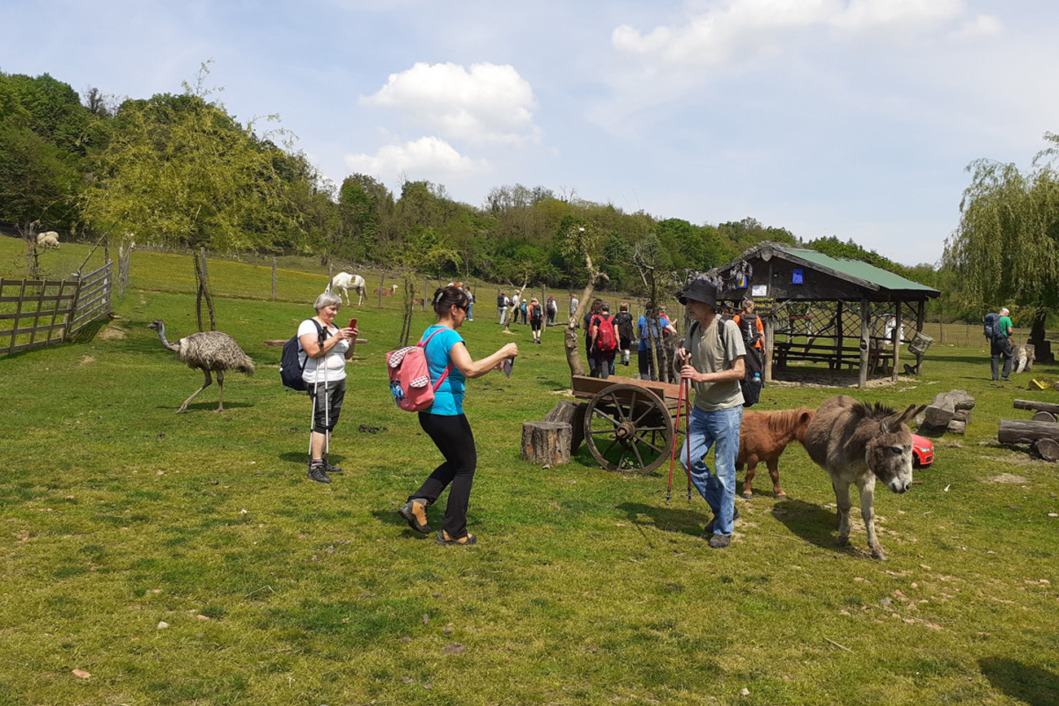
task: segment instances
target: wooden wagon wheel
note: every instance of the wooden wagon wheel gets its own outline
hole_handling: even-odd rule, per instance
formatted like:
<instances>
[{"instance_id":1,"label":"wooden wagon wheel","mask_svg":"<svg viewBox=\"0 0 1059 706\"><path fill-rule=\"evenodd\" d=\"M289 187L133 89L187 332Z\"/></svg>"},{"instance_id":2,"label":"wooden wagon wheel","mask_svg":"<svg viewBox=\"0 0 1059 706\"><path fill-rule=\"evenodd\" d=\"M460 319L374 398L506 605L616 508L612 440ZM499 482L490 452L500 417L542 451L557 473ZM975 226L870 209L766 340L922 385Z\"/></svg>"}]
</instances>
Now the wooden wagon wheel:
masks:
<instances>
[{"instance_id":1,"label":"wooden wagon wheel","mask_svg":"<svg viewBox=\"0 0 1059 706\"><path fill-rule=\"evenodd\" d=\"M592 455L603 468L613 471L651 473L669 458L674 434L673 420L670 411L659 397L647 389L631 384L616 384L602 390L592 398L586 411L584 423L585 440Z\"/></svg>"}]
</instances>

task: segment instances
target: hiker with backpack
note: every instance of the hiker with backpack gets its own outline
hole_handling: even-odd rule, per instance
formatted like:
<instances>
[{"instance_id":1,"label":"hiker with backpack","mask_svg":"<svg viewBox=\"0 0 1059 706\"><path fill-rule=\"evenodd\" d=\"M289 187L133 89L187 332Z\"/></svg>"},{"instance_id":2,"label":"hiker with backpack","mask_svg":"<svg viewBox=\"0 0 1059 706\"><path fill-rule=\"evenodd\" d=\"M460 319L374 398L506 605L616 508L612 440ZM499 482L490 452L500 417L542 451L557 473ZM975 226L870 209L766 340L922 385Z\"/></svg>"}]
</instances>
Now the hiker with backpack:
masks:
<instances>
[{"instance_id":1,"label":"hiker with backpack","mask_svg":"<svg viewBox=\"0 0 1059 706\"><path fill-rule=\"evenodd\" d=\"M630 347L634 334L632 320L632 316L629 310L631 306L626 302L620 302L619 311L614 318L614 322L618 332L619 338L619 347L622 357L622 364L626 366L630 366Z\"/></svg>"},{"instance_id":2,"label":"hiker with backpack","mask_svg":"<svg viewBox=\"0 0 1059 706\"><path fill-rule=\"evenodd\" d=\"M427 509L435 503L445 489L450 490L441 529L435 543L442 545L468 546L476 543L476 536L467 532L466 519L477 460L475 441L463 407L466 379L482 377L492 370L500 370L506 360L518 355L516 343L509 343L491 355L477 361L472 359L458 330L467 318L467 293L453 285L436 290L432 302L439 321L426 329L421 339L431 383L446 377L434 390L434 398L431 406L418 412L419 424L441 452L444 460L397 511L417 533L430 534Z\"/></svg>"},{"instance_id":3,"label":"hiker with backpack","mask_svg":"<svg viewBox=\"0 0 1059 706\"><path fill-rule=\"evenodd\" d=\"M544 312L543 308L536 297L532 297L528 309L528 315L530 324L532 329L533 341L537 344L541 344L541 331L544 319Z\"/></svg>"},{"instance_id":4,"label":"hiker with backpack","mask_svg":"<svg viewBox=\"0 0 1059 706\"><path fill-rule=\"evenodd\" d=\"M554 296L550 295L546 302L547 325L552 326L555 324L555 317L558 310L558 306Z\"/></svg>"},{"instance_id":5,"label":"hiker with backpack","mask_svg":"<svg viewBox=\"0 0 1059 706\"><path fill-rule=\"evenodd\" d=\"M300 323L297 333L298 342L305 356L302 377L313 405L313 422L310 440L310 459L307 478L320 483L331 483L328 473L339 473L343 470L326 459L333 430L339 419L345 394L345 362L352 355L350 341L357 338L359 328L339 328L334 322L342 302L341 297L333 292L324 292L314 301L316 315Z\"/></svg>"},{"instance_id":6,"label":"hiker with backpack","mask_svg":"<svg viewBox=\"0 0 1059 706\"><path fill-rule=\"evenodd\" d=\"M618 348L618 335L614 321L614 317L610 316L610 304L602 303L600 313L592 317L589 328L591 342L590 347L590 356L594 356L597 364L598 378L607 379L612 372L616 352Z\"/></svg>"},{"instance_id":7,"label":"hiker with backpack","mask_svg":"<svg viewBox=\"0 0 1059 706\"><path fill-rule=\"evenodd\" d=\"M714 518L705 526L704 539L708 534L710 548L722 549L730 545L734 520L738 517L734 505L736 479L735 465L740 443L740 431L744 401L740 385L745 373L745 346L734 321L725 321L717 314L716 287L705 279L696 279L678 296L692 322L684 346L676 354L684 361L680 379L690 381L696 392L689 423L688 443L682 450L681 461L689 471L692 482L711 508ZM705 463L705 457L713 445L715 469L713 474Z\"/></svg>"},{"instance_id":8,"label":"hiker with backpack","mask_svg":"<svg viewBox=\"0 0 1059 706\"><path fill-rule=\"evenodd\" d=\"M1011 373L1013 353L1013 349L1010 340L1013 330L1009 309L1005 307L1000 309L999 314L987 314L985 318L985 329L986 335L990 342L991 368L991 374L993 382L1000 380L1007 382ZM1001 373L1001 360L1003 361Z\"/></svg>"},{"instance_id":9,"label":"hiker with backpack","mask_svg":"<svg viewBox=\"0 0 1059 706\"><path fill-rule=\"evenodd\" d=\"M601 313L603 304L602 299L596 298L591 303L588 310L584 316L582 322L585 333L584 341L589 372L590 377L596 378L600 377L599 362L595 355L593 347L592 330L592 322L594 318Z\"/></svg>"}]
</instances>

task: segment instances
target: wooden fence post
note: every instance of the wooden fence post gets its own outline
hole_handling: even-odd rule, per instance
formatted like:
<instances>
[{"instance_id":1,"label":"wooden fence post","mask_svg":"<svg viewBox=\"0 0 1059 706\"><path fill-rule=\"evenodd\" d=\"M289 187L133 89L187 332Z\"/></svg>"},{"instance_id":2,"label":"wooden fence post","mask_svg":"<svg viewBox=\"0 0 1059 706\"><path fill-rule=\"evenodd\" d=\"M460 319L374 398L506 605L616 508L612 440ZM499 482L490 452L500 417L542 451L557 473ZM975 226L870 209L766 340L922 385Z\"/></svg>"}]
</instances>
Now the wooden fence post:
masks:
<instances>
[{"instance_id":1,"label":"wooden fence post","mask_svg":"<svg viewBox=\"0 0 1059 706\"><path fill-rule=\"evenodd\" d=\"M272 258L272 269L271 292L271 299L274 300L276 299L277 291L277 260L274 255Z\"/></svg>"}]
</instances>

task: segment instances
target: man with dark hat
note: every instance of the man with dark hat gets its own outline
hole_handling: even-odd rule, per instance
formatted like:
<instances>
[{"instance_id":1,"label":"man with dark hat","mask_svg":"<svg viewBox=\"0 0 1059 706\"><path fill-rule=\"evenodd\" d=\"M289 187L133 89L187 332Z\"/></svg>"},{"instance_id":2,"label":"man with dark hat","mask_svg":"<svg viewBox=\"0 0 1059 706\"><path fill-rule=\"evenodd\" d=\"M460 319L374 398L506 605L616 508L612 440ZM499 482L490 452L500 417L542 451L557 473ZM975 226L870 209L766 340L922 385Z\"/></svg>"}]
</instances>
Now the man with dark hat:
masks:
<instances>
[{"instance_id":1,"label":"man with dark hat","mask_svg":"<svg viewBox=\"0 0 1059 706\"><path fill-rule=\"evenodd\" d=\"M710 533L709 546L719 549L729 546L737 513L734 508L735 486L735 463L738 453L743 404L740 381L744 376L745 347L739 330L735 322L722 320L717 314L716 287L705 279L695 279L678 297L692 320L684 346L677 353L684 362L681 372L682 379L689 379L695 389L695 399L689 423L689 441L682 452L681 462L689 469L692 482L713 511L714 518L706 525L704 537ZM705 462L706 454L715 446L715 472L711 473Z\"/></svg>"}]
</instances>

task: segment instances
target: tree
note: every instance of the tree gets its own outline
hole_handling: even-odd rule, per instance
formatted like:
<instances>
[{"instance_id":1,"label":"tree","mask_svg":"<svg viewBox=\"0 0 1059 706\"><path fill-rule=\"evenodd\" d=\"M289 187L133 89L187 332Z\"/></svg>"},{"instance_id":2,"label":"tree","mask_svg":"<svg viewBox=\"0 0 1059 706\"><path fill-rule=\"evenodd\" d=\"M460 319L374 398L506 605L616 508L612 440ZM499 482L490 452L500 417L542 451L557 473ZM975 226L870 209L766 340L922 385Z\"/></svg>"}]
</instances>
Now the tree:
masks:
<instances>
[{"instance_id":1,"label":"tree","mask_svg":"<svg viewBox=\"0 0 1059 706\"><path fill-rule=\"evenodd\" d=\"M979 306L981 310L1006 301L1034 308L1030 342L1037 346L1039 359L1048 357L1045 339L1045 324L1048 311L1059 305L1059 175L1054 164L1059 152L1059 135L1046 132L1045 139L1053 145L1036 154L1030 171L1024 174L1014 165L979 159L967 167L973 174L972 183L965 191L960 205L961 219L958 228L946 242L942 266L953 274L951 280L966 304Z\"/></svg>"},{"instance_id":2,"label":"tree","mask_svg":"<svg viewBox=\"0 0 1059 706\"><path fill-rule=\"evenodd\" d=\"M114 137L97 161L98 182L86 192L83 204L84 219L101 232L131 232L189 250L195 263L198 296L197 311L199 327L202 331L202 300L207 304L211 330L217 326L205 269L198 256L201 247L230 252L268 246L272 233L287 226L289 211L283 207L284 181L277 172L275 159L278 148L254 134L252 123L245 128L236 123L219 104L205 100L210 92L202 87L209 65L203 65L194 88L185 83L183 95L160 94L145 101L126 101L119 110Z\"/></svg>"},{"instance_id":3,"label":"tree","mask_svg":"<svg viewBox=\"0 0 1059 706\"><path fill-rule=\"evenodd\" d=\"M577 326L593 293L597 279L607 280L608 276L593 263L593 256L598 260L603 241L603 233L596 227L583 225L579 220L573 217L566 217L560 227L559 240L562 251L568 259L583 262L587 280L576 310L567 324L564 341L567 359L572 375L583 375L584 371L577 350Z\"/></svg>"}]
</instances>

